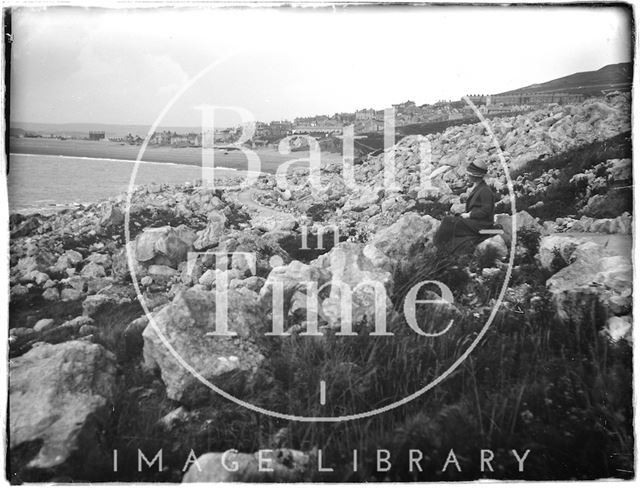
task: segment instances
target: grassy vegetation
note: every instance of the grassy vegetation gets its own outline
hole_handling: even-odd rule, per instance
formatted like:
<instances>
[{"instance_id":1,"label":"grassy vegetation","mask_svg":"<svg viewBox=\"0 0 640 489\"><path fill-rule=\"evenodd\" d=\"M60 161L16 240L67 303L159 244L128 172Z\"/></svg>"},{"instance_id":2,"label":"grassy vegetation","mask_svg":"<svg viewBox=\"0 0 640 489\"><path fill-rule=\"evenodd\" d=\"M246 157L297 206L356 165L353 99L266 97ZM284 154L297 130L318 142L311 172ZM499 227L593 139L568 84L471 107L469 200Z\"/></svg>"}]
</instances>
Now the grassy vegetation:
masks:
<instances>
[{"instance_id":1,"label":"grassy vegetation","mask_svg":"<svg viewBox=\"0 0 640 489\"><path fill-rule=\"evenodd\" d=\"M519 244L530 251L517 260L511 288L490 329L470 357L443 382L419 398L384 414L343 423L306 423L285 421L253 413L224 400L190 412L187 418L167 432L155 422L179 405L167 399L161 382L140 367L135 360L123 367L125 389L115 414L118 421L111 441L123 456L119 480L178 480L190 449L198 454L235 448L246 453L265 448L287 447L305 450L323 449L323 466L335 468L333 473L311 471L312 480L353 481L471 480L480 477L504 479L590 479L606 477L632 478L633 474L632 383L632 350L626 343L610 344L597 332L602 319L594 315L592 323L563 327L556 323L542 276L532 259L539 235L521 233ZM451 331L439 338L420 337L409 329L402 315L394 315L388 323L394 337L372 337L367 332L373 328L366 323L357 326L358 336L341 338L329 332L323 337L259 338L270 362L247 401L269 409L306 416L335 416L372 410L415 392L441 373L467 349L485 323L504 275L482 282L477 275L491 258L440 257L428 250L415 255L397 267L392 298L397 310L410 286L432 277L445 282L452 289L459 315ZM136 448L152 454L163 447L167 471L136 473ZM419 309L418 320L423 329L439 330L447 319L429 309ZM390 450L391 471L383 473L376 472L376 449ZM424 472L408 471L408 449L422 450ZM494 450L493 472L479 472L479 449ZM450 449L455 449L462 470L441 471ZM510 450L532 450L521 474ZM327 381L326 406L319 404L319 380ZM352 452L359 449L358 471L352 469Z\"/></svg>"}]
</instances>

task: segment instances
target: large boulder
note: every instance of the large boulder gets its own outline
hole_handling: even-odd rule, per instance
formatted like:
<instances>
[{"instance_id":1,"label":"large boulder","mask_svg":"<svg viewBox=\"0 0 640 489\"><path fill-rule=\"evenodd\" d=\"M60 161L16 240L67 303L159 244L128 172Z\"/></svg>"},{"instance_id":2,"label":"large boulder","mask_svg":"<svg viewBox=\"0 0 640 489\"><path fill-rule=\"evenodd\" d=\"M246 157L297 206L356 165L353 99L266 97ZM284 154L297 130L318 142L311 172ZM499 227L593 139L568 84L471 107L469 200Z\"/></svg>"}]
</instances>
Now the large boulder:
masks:
<instances>
[{"instance_id":1,"label":"large boulder","mask_svg":"<svg viewBox=\"0 0 640 489\"><path fill-rule=\"evenodd\" d=\"M582 238L578 238L570 236L564 236L552 235L550 236L545 236L541 238L537 258L542 269L555 272L569 264L572 260L572 256L580 244L586 241Z\"/></svg>"},{"instance_id":2,"label":"large boulder","mask_svg":"<svg viewBox=\"0 0 640 489\"><path fill-rule=\"evenodd\" d=\"M475 250L476 256L486 256L489 254L493 254L498 259L503 259L507 257L509 252L504 239L501 235L496 235L484 240L478 244Z\"/></svg>"},{"instance_id":3,"label":"large boulder","mask_svg":"<svg viewBox=\"0 0 640 489\"><path fill-rule=\"evenodd\" d=\"M185 225L181 225L175 228L168 226L157 228L148 228L135 239L135 256L137 261L152 264L157 264L166 265L176 269L180 262L187 260L188 252L192 250L193 244L196 239L195 233Z\"/></svg>"},{"instance_id":4,"label":"large boulder","mask_svg":"<svg viewBox=\"0 0 640 489\"><path fill-rule=\"evenodd\" d=\"M516 222L516 232L519 232L523 230L529 230L539 232L543 232L543 227L538 222L536 218L535 218L525 211L518 211L513 217ZM512 216L508 214L497 214L494 219L495 223L501 227L504 232L502 236L508 248L511 244L512 238Z\"/></svg>"},{"instance_id":5,"label":"large boulder","mask_svg":"<svg viewBox=\"0 0 640 489\"><path fill-rule=\"evenodd\" d=\"M130 241L117 252L113 256L112 261L111 272L113 277L118 280L130 280L130 272L128 258L130 255L133 260L134 271L138 280L145 274L145 267L136 260L136 241Z\"/></svg>"},{"instance_id":6,"label":"large boulder","mask_svg":"<svg viewBox=\"0 0 640 489\"><path fill-rule=\"evenodd\" d=\"M586 242L579 245L570 256L571 264L562 269L547 280L547 287L552 295L556 308L557 314L560 320L577 324L583 323L587 324L594 319L593 314L596 309L606 311L612 300L616 303L616 298L630 297L632 286L632 265L629 257L617 256L608 256L607 250L602 246L592 242Z\"/></svg>"},{"instance_id":7,"label":"large boulder","mask_svg":"<svg viewBox=\"0 0 640 489\"><path fill-rule=\"evenodd\" d=\"M252 454L239 453L234 450L223 453L207 453L199 457L190 467L183 478L182 482L298 482L306 480L312 466L312 457L301 451L282 448L284 449L266 450Z\"/></svg>"},{"instance_id":8,"label":"large boulder","mask_svg":"<svg viewBox=\"0 0 640 489\"><path fill-rule=\"evenodd\" d=\"M105 294L99 293L86 297L82 303L83 315L89 317L94 317L100 312L109 308L131 303L131 299L128 297L122 297L115 294Z\"/></svg>"},{"instance_id":9,"label":"large boulder","mask_svg":"<svg viewBox=\"0 0 640 489\"><path fill-rule=\"evenodd\" d=\"M373 322L377 310L386 316L391 310L391 301L388 296L392 289L392 276L390 272L376 265L365 253L363 243L339 243L329 252L319 257L310 264L314 267L329 270L332 283L329 296L322 302L322 311L332 326L338 327L342 318L341 309L341 300L348 300L343 295L341 284L345 284L349 290L352 312L352 324L356 324L364 320Z\"/></svg>"},{"instance_id":10,"label":"large boulder","mask_svg":"<svg viewBox=\"0 0 640 489\"><path fill-rule=\"evenodd\" d=\"M38 272L46 273L53 265L55 261L54 255L48 251L44 250L41 250L35 254L26 256L19 259L17 264L12 269L13 274L21 281L28 281Z\"/></svg>"},{"instance_id":11,"label":"large boulder","mask_svg":"<svg viewBox=\"0 0 640 489\"><path fill-rule=\"evenodd\" d=\"M410 254L423 248L431 241L440 224L438 220L428 215L422 216L414 212L406 213L392 225L379 231L372 237L364 251L365 255L377 266L390 270L394 263L409 258Z\"/></svg>"},{"instance_id":12,"label":"large boulder","mask_svg":"<svg viewBox=\"0 0 640 489\"><path fill-rule=\"evenodd\" d=\"M208 216L208 223L205 229L197 233L197 238L193 244L193 245L196 250L202 250L210 248L213 246L217 245L223 235L226 221L225 215L217 211L211 211Z\"/></svg>"},{"instance_id":13,"label":"large boulder","mask_svg":"<svg viewBox=\"0 0 640 489\"><path fill-rule=\"evenodd\" d=\"M13 462L16 453L29 446L39 447L36 451L25 449L25 458L16 460L16 466L9 467L9 471L27 481L33 471L48 474L62 472L66 475L94 478L101 469L109 466L110 457L103 432L108 428L116 384L116 366L114 356L101 346L83 341L72 341L56 345L41 344L23 355L9 361L9 439Z\"/></svg>"},{"instance_id":14,"label":"large boulder","mask_svg":"<svg viewBox=\"0 0 640 489\"><path fill-rule=\"evenodd\" d=\"M118 226L124 223L125 216L121 209L117 206L107 203L102 211L102 214L100 220L100 226L107 229L113 228Z\"/></svg>"},{"instance_id":15,"label":"large boulder","mask_svg":"<svg viewBox=\"0 0 640 489\"><path fill-rule=\"evenodd\" d=\"M622 340L632 343L632 316L613 316L608 319L604 329L603 330L603 334L610 339L611 342L615 343Z\"/></svg>"},{"instance_id":16,"label":"large boulder","mask_svg":"<svg viewBox=\"0 0 640 489\"><path fill-rule=\"evenodd\" d=\"M266 331L265 312L260 305L258 295L246 289L229 289L227 295L227 329L238 336L213 335L217 322L216 314L217 304L215 292L202 291L198 286L178 293L172 302L153 315L157 331L151 322L143 332L144 347L143 351L145 362L149 367L157 367L166 386L168 397L184 404L193 406L211 400L215 394L182 365L164 343L157 332L162 335L174 351L191 367L207 380L219 388L237 395L250 388L257 372L264 359L252 340ZM221 331L224 325L218 325Z\"/></svg>"},{"instance_id":17,"label":"large boulder","mask_svg":"<svg viewBox=\"0 0 640 489\"><path fill-rule=\"evenodd\" d=\"M306 294L306 288L305 283L311 282L320 287L329 280L329 274L321 267L313 265L315 264L308 265L295 260L288 264L274 267L269 274L260 291L260 296L264 300L272 298L273 290L276 283L282 288L283 294L283 299L285 304L292 302L302 301Z\"/></svg>"},{"instance_id":18,"label":"large boulder","mask_svg":"<svg viewBox=\"0 0 640 489\"><path fill-rule=\"evenodd\" d=\"M260 213L251 218L251 223L252 227L263 231L270 232L281 230L291 230L295 229L297 222L293 215L282 213Z\"/></svg>"},{"instance_id":19,"label":"large boulder","mask_svg":"<svg viewBox=\"0 0 640 489\"><path fill-rule=\"evenodd\" d=\"M105 268L101 265L93 262L90 262L83 267L81 271L81 276L88 278L100 278L106 276Z\"/></svg>"},{"instance_id":20,"label":"large boulder","mask_svg":"<svg viewBox=\"0 0 640 489\"><path fill-rule=\"evenodd\" d=\"M82 254L74 250L66 250L63 254L59 256L53 268L54 272L63 273L70 268L75 268L83 259Z\"/></svg>"}]
</instances>

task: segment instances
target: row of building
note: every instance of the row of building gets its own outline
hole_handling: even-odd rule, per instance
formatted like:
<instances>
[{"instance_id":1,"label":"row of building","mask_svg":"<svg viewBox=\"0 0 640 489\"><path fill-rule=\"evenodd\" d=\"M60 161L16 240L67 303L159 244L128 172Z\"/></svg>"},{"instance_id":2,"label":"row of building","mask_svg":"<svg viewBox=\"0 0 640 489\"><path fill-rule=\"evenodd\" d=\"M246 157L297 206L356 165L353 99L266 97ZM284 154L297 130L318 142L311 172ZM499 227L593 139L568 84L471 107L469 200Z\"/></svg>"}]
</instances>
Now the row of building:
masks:
<instances>
[{"instance_id":1,"label":"row of building","mask_svg":"<svg viewBox=\"0 0 640 489\"><path fill-rule=\"evenodd\" d=\"M541 105L557 103L562 104L578 103L584 100L585 96L580 94L560 92L521 92L517 93L487 95L483 94L474 94L464 97L459 101L448 101L442 100L432 104L417 105L411 100L393 105L396 127L422 123L458 120L474 117L474 109L468 105L465 99L470 100L480 112L486 115L520 112L533 109ZM337 113L332 116L323 115L296 118L292 121L256 122L253 143L259 145L272 144L287 136L305 134L324 136L341 133L346 125L353 124L355 133L360 134L384 131L384 111L368 108L349 113ZM150 142L156 145L182 147L202 145L202 136L198 133L179 134L171 131L161 131L153 135ZM216 143L231 143L237 140L240 135L241 128L216 129L214 139ZM91 131L88 138L94 140L105 139L105 132ZM132 144L139 143L129 134L123 141Z\"/></svg>"}]
</instances>

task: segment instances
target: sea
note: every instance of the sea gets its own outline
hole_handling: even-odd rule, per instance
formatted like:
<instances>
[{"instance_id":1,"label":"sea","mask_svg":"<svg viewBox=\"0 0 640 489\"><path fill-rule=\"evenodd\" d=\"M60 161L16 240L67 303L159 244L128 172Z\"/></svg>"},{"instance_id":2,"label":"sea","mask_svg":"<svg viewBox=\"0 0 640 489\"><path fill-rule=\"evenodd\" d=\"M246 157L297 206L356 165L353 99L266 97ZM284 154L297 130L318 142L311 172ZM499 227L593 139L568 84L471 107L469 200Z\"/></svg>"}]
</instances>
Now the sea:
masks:
<instances>
[{"instance_id":1,"label":"sea","mask_svg":"<svg viewBox=\"0 0 640 489\"><path fill-rule=\"evenodd\" d=\"M80 203L89 203L112 197L128 191L133 170L135 165L134 161L104 158L72 157L52 155L13 154L9 154L9 172L7 177L9 208L10 213L28 214L38 212L49 212ZM133 185L156 184L180 184L197 181L202 178L202 170L200 166L160 162L141 162ZM246 173L230 168L216 168L215 176L244 176Z\"/></svg>"}]
</instances>

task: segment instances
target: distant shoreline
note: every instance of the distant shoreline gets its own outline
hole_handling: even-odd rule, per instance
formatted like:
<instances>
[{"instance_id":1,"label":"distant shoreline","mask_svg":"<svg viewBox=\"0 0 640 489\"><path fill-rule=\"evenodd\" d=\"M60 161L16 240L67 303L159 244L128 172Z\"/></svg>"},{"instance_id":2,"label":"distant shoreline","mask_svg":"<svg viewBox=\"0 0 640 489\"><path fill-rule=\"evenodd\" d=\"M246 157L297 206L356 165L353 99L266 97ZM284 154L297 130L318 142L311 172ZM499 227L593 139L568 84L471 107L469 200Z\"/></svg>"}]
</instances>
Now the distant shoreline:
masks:
<instances>
[{"instance_id":1,"label":"distant shoreline","mask_svg":"<svg viewBox=\"0 0 640 489\"><path fill-rule=\"evenodd\" d=\"M140 146L127 145L109 141L66 140L38 138L23 138L11 137L9 141L9 154L38 155L99 159L103 160L136 161L140 150ZM195 147L177 148L161 146L148 146L141 160L146 163L201 166L202 162L201 148ZM251 150L260 156L260 172L273 174L282 163L308 156L307 152L294 153L287 155L282 155L276 150L265 148ZM244 172L249 171L246 158L242 151L232 151L226 154L222 151L215 151L215 167L220 169L233 170ZM342 156L334 153L323 152L323 158L336 159ZM303 166L301 163L292 166Z\"/></svg>"}]
</instances>

